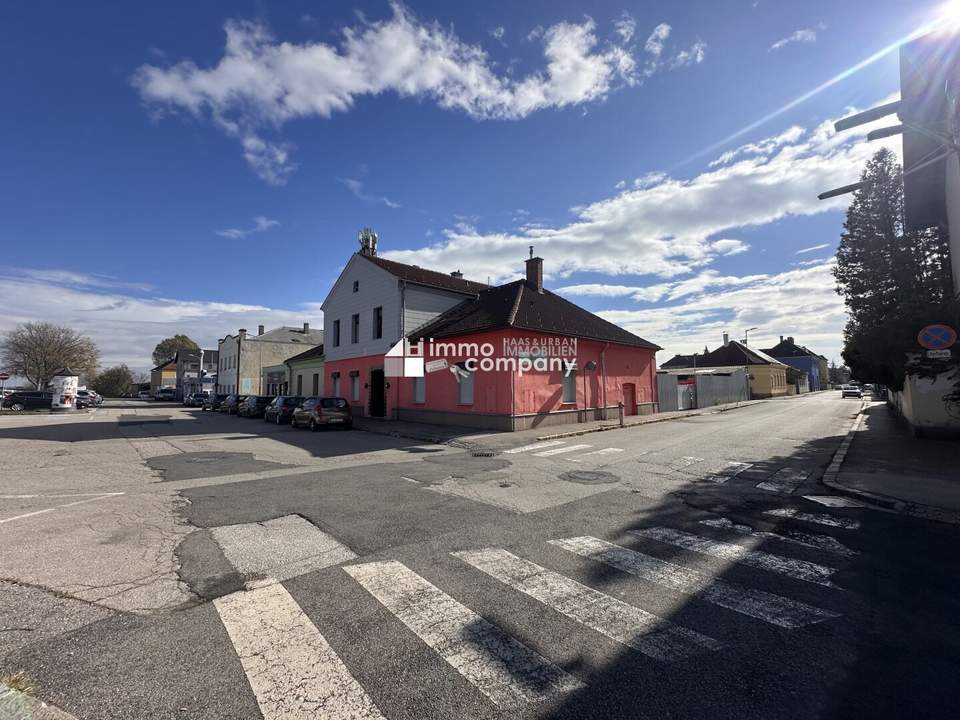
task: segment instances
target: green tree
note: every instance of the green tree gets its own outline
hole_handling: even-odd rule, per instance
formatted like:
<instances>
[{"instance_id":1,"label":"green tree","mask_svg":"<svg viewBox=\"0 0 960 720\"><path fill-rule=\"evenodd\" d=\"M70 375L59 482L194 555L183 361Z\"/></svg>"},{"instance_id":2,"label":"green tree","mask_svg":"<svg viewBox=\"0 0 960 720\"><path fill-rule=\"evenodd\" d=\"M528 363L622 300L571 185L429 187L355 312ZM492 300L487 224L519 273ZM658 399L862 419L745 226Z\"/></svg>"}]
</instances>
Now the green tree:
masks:
<instances>
[{"instance_id":1,"label":"green tree","mask_svg":"<svg viewBox=\"0 0 960 720\"><path fill-rule=\"evenodd\" d=\"M199 345L186 335L179 334L165 339L156 345L152 355L154 365L158 365L172 358L175 353L180 349L189 350L200 350Z\"/></svg>"},{"instance_id":2,"label":"green tree","mask_svg":"<svg viewBox=\"0 0 960 720\"><path fill-rule=\"evenodd\" d=\"M41 322L37 323L24 323L7 333L0 342L0 367L11 374L25 377L39 389L45 389L57 370L68 367L88 377L95 374L99 353L95 342L71 328Z\"/></svg>"},{"instance_id":3,"label":"green tree","mask_svg":"<svg viewBox=\"0 0 960 720\"><path fill-rule=\"evenodd\" d=\"M121 397L130 393L131 386L134 381L133 375L127 365L121 364L101 371L89 384L97 392L106 397Z\"/></svg>"},{"instance_id":4,"label":"green tree","mask_svg":"<svg viewBox=\"0 0 960 720\"><path fill-rule=\"evenodd\" d=\"M900 390L904 379L906 352L916 348L915 333L926 323L948 320L953 295L949 256L949 239L945 228L933 228L922 231L907 231L905 225L902 171L891 150L881 149L868 162L861 179L868 184L856 192L848 211L837 255L837 265L834 271L838 293L844 297L849 316L844 332L845 347L842 354L854 377L867 382L878 382Z\"/></svg>"}]
</instances>

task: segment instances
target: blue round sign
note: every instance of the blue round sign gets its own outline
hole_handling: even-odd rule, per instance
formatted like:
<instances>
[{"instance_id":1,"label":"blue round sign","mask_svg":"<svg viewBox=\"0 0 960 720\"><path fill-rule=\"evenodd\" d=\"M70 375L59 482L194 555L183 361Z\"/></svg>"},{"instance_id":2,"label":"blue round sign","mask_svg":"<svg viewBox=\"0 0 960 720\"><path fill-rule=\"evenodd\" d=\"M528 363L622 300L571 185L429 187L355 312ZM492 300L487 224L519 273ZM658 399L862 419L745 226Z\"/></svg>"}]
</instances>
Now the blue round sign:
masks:
<instances>
[{"instance_id":1,"label":"blue round sign","mask_svg":"<svg viewBox=\"0 0 960 720\"><path fill-rule=\"evenodd\" d=\"M917 340L920 345L929 350L941 350L950 348L957 342L957 332L950 326L943 324L933 324L925 327L918 333Z\"/></svg>"}]
</instances>

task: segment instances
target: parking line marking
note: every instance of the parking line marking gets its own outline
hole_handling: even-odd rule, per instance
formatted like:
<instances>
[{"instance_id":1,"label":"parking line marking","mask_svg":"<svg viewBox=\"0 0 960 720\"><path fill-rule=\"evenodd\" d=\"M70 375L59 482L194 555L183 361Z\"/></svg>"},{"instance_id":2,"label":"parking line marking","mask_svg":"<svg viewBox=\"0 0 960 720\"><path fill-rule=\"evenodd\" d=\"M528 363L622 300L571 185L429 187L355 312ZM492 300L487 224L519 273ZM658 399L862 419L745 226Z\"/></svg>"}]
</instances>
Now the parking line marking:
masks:
<instances>
[{"instance_id":1,"label":"parking line marking","mask_svg":"<svg viewBox=\"0 0 960 720\"><path fill-rule=\"evenodd\" d=\"M552 544L584 557L606 564L622 571L681 593L695 595L707 602L785 628L796 628L838 617L840 614L767 592L706 576L696 571L590 536L548 541Z\"/></svg>"},{"instance_id":2,"label":"parking line marking","mask_svg":"<svg viewBox=\"0 0 960 720\"><path fill-rule=\"evenodd\" d=\"M396 560L344 566L343 568L408 628L436 652L459 673L498 706L517 706L527 702L540 701L584 687L581 682L496 626L475 613Z\"/></svg>"},{"instance_id":3,"label":"parking line marking","mask_svg":"<svg viewBox=\"0 0 960 720\"><path fill-rule=\"evenodd\" d=\"M751 550L735 544L717 541L674 529L661 527L655 527L628 531L634 536L653 540L717 558L732 561L755 568L777 573L799 580L834 587L829 578L837 569L808 561L784 557L763 551Z\"/></svg>"},{"instance_id":4,"label":"parking line marking","mask_svg":"<svg viewBox=\"0 0 960 720\"><path fill-rule=\"evenodd\" d=\"M265 720L304 720L321 717L331 720L363 719L382 720L383 716L322 635L294 599L279 582L218 598L213 601L232 642Z\"/></svg>"},{"instance_id":5,"label":"parking line marking","mask_svg":"<svg viewBox=\"0 0 960 720\"><path fill-rule=\"evenodd\" d=\"M795 531L787 531L785 534L765 531L755 531L752 527L735 523L727 518L713 518L698 521L704 525L731 531L744 535L764 539L769 539L803 546L834 553L846 557L851 557L859 553L847 547L831 536L806 533Z\"/></svg>"},{"instance_id":6,"label":"parking line marking","mask_svg":"<svg viewBox=\"0 0 960 720\"><path fill-rule=\"evenodd\" d=\"M508 586L529 596L558 612L612 639L635 649L648 656L661 661L672 661L719 648L721 644L712 638L680 626L517 556L503 549L490 548L477 551L454 552L453 555Z\"/></svg>"},{"instance_id":7,"label":"parking line marking","mask_svg":"<svg viewBox=\"0 0 960 720\"><path fill-rule=\"evenodd\" d=\"M586 458L593 456L611 454L623 452L623 448L609 447L585 453L575 457L565 458L572 462L579 462Z\"/></svg>"},{"instance_id":8,"label":"parking line marking","mask_svg":"<svg viewBox=\"0 0 960 720\"><path fill-rule=\"evenodd\" d=\"M779 470L767 480L756 485L758 489L784 494L792 494L808 476L811 471L790 467Z\"/></svg>"},{"instance_id":9,"label":"parking line marking","mask_svg":"<svg viewBox=\"0 0 960 720\"><path fill-rule=\"evenodd\" d=\"M794 508L780 508L764 511L764 514L779 517L783 517L826 526L846 529L851 530L856 530L860 528L860 522L855 519L836 517L830 515L801 512Z\"/></svg>"},{"instance_id":10,"label":"parking line marking","mask_svg":"<svg viewBox=\"0 0 960 720\"><path fill-rule=\"evenodd\" d=\"M545 457L572 452L592 447L590 444L577 444L543 451L534 453L535 456L540 457Z\"/></svg>"},{"instance_id":11,"label":"parking line marking","mask_svg":"<svg viewBox=\"0 0 960 720\"><path fill-rule=\"evenodd\" d=\"M31 512L8 518L0 519L0 524L11 522L52 512L55 510L62 509L103 499L107 499L123 495L126 493L106 493L81 500L59 505L53 507Z\"/></svg>"},{"instance_id":12,"label":"parking line marking","mask_svg":"<svg viewBox=\"0 0 960 720\"><path fill-rule=\"evenodd\" d=\"M505 450L503 454L514 454L560 445L566 444L565 441L557 440L552 441L547 441L535 443L511 449Z\"/></svg>"}]
</instances>

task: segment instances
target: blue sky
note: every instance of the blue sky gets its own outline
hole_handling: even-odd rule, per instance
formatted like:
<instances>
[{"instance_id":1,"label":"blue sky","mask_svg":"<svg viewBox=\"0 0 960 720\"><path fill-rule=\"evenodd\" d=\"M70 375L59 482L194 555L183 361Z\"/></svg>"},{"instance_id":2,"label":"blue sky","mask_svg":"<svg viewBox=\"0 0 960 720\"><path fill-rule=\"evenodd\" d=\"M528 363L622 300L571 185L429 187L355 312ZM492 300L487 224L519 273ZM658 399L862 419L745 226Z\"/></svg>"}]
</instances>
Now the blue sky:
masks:
<instances>
[{"instance_id":1,"label":"blue sky","mask_svg":"<svg viewBox=\"0 0 960 720\"><path fill-rule=\"evenodd\" d=\"M750 326L759 346L787 334L831 357L839 357L843 310L828 275L846 202L817 203L817 191L855 180L865 159L878 148L854 132L834 137L827 121L889 98L898 86L894 52L745 133L730 137L938 16L938 2L724 2L337 3L303 2L166 3L148 7L119 2L82 7L51 3L7 4L0 12L0 82L7 112L0 113L0 264L1 331L27 319L72 324L98 340L105 360L145 368L154 343L173 332L186 332L207 346L236 327L323 322L318 305L356 244L357 230L370 225L381 235L381 252L400 260L498 282L519 274L529 243L545 258L548 287L667 348L660 358L717 344L723 329L738 337Z\"/></svg>"}]
</instances>

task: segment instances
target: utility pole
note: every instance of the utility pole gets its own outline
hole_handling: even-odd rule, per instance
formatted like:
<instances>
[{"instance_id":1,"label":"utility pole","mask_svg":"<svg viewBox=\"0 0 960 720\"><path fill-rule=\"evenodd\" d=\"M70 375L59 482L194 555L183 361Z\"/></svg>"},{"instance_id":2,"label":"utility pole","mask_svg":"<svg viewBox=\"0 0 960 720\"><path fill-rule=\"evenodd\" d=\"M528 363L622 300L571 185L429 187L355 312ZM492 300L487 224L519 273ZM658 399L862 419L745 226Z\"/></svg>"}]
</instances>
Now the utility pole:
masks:
<instances>
[{"instance_id":1,"label":"utility pole","mask_svg":"<svg viewBox=\"0 0 960 720\"><path fill-rule=\"evenodd\" d=\"M745 329L744 341L744 345L748 345L748 340L749 332L754 331L758 329L758 327L752 327L746 330Z\"/></svg>"}]
</instances>

